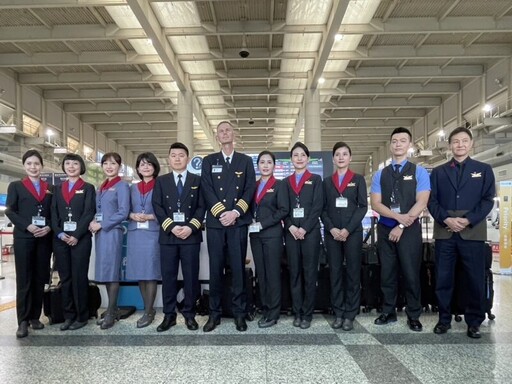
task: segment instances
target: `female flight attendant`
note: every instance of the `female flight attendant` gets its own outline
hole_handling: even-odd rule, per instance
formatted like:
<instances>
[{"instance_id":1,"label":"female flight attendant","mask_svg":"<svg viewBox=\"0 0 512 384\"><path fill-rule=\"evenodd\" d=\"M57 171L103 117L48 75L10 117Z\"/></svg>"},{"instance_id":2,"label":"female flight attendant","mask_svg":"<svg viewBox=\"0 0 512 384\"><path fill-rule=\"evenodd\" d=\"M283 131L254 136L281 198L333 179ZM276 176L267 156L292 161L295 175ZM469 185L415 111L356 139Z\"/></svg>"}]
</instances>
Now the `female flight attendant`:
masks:
<instances>
[{"instance_id":1,"label":"female flight attendant","mask_svg":"<svg viewBox=\"0 0 512 384\"><path fill-rule=\"evenodd\" d=\"M249 227L250 241L259 283L259 287L262 304L263 316L258 322L259 328L266 328L275 325L279 317L281 304L281 282L280 278L281 266L281 257L283 250L283 229L281 221L288 215L288 201L286 187L282 182L275 179L273 175L275 164L275 157L273 153L268 151L263 151L258 155L257 164L261 177L257 183L256 191L251 207L253 222Z\"/></svg>"},{"instance_id":2,"label":"female flight attendant","mask_svg":"<svg viewBox=\"0 0 512 384\"><path fill-rule=\"evenodd\" d=\"M320 176L309 172L307 168L309 161L309 150L302 142L297 142L291 149L291 160L295 170L293 174L287 177L285 183L287 187L289 213L285 219L286 247L290 272L290 278L292 302L292 310L295 315L293 326L305 329L310 327L314 308L321 236L319 219L323 208L323 197L322 180Z\"/></svg>"},{"instance_id":3,"label":"female flight attendant","mask_svg":"<svg viewBox=\"0 0 512 384\"><path fill-rule=\"evenodd\" d=\"M128 184L122 181L118 175L122 161L121 157L117 152L105 153L101 160L102 168L106 179L99 188L96 197L96 214L88 229L95 235L95 249L96 253L95 268L95 275L96 281L106 283L108 298L108 306L104 318L98 322L102 329L111 328L118 316L117 301L119 290L120 268L122 251L123 229L122 222L127 219L130 207L130 192Z\"/></svg>"},{"instance_id":4,"label":"female flight attendant","mask_svg":"<svg viewBox=\"0 0 512 384\"><path fill-rule=\"evenodd\" d=\"M331 303L336 317L331 326L335 329L341 328L346 331L352 330L354 319L358 312L360 304L360 279L362 244L363 240L362 222L367 210L367 194L366 183L363 176L353 173L349 168L351 157L351 149L345 142L339 142L334 145L332 153L335 171L333 175L324 179L323 183L324 197L324 207L322 215L325 231L325 240L330 271L331 297ZM342 265L346 263L346 281L343 281Z\"/></svg>"},{"instance_id":5,"label":"female flight attendant","mask_svg":"<svg viewBox=\"0 0 512 384\"><path fill-rule=\"evenodd\" d=\"M62 331L79 329L87 325L89 316L88 297L88 272L92 243L92 236L88 229L89 224L95 215L95 189L93 185L85 182L80 176L86 172L85 162L78 154L66 154L62 163L62 169L66 174L68 179L55 189L55 193L52 205L52 227L57 237L54 243L54 252L57 262L61 286L65 322L59 327Z\"/></svg>"},{"instance_id":6,"label":"female flight attendant","mask_svg":"<svg viewBox=\"0 0 512 384\"><path fill-rule=\"evenodd\" d=\"M29 150L22 156L22 162L27 176L23 180L9 183L5 213L14 225L13 235L15 258L16 284L16 303L18 326L16 337L21 338L28 336L28 324L36 331L45 327L39 320L43 299L44 285L48 282L50 270L50 259L52 251L52 242L50 224L50 213L52 194L48 184L40 178L43 167L43 160L41 154L35 150Z\"/></svg>"},{"instance_id":7,"label":"female flight attendant","mask_svg":"<svg viewBox=\"0 0 512 384\"><path fill-rule=\"evenodd\" d=\"M141 182L131 186L131 205L129 217L127 245L127 258L126 277L130 280L138 280L145 310L144 314L137 322L137 328L144 328L153 322L156 312L153 308L157 290L157 281L161 279L159 233L160 228L155 216L152 204L153 187L160 170L160 165L153 153L147 152L139 155L136 161L136 170Z\"/></svg>"}]
</instances>

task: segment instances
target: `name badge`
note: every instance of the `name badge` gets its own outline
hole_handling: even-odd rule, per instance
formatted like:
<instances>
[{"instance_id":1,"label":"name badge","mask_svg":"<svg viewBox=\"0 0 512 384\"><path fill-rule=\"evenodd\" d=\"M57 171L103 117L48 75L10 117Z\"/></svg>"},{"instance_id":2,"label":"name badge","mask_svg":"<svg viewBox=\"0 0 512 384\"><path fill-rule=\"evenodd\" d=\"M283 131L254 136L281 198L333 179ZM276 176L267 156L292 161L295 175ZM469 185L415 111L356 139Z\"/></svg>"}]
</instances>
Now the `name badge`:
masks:
<instances>
[{"instance_id":1,"label":"name badge","mask_svg":"<svg viewBox=\"0 0 512 384\"><path fill-rule=\"evenodd\" d=\"M213 165L212 168L212 173L222 173L223 168L222 165Z\"/></svg>"},{"instance_id":2,"label":"name badge","mask_svg":"<svg viewBox=\"0 0 512 384\"><path fill-rule=\"evenodd\" d=\"M182 212L174 212L173 215L173 221L178 222L185 222L185 214Z\"/></svg>"},{"instance_id":3,"label":"name badge","mask_svg":"<svg viewBox=\"0 0 512 384\"><path fill-rule=\"evenodd\" d=\"M338 208L347 208L348 206L348 199L344 197L338 197L337 199L336 197L335 206Z\"/></svg>"},{"instance_id":4,"label":"name badge","mask_svg":"<svg viewBox=\"0 0 512 384\"><path fill-rule=\"evenodd\" d=\"M149 229L149 222L147 221L143 222L137 222L137 229Z\"/></svg>"},{"instance_id":5,"label":"name badge","mask_svg":"<svg viewBox=\"0 0 512 384\"><path fill-rule=\"evenodd\" d=\"M103 214L101 213L96 213L95 216L95 221L98 222L102 222L103 218Z\"/></svg>"},{"instance_id":6,"label":"name badge","mask_svg":"<svg viewBox=\"0 0 512 384\"><path fill-rule=\"evenodd\" d=\"M260 224L258 223L251 223L249 227L249 233L256 233L260 232Z\"/></svg>"},{"instance_id":7,"label":"name badge","mask_svg":"<svg viewBox=\"0 0 512 384\"><path fill-rule=\"evenodd\" d=\"M293 211L293 218L304 218L305 215L304 208L294 208Z\"/></svg>"},{"instance_id":8,"label":"name badge","mask_svg":"<svg viewBox=\"0 0 512 384\"><path fill-rule=\"evenodd\" d=\"M64 224L63 228L65 232L69 232L76 231L77 227L77 223L73 221L65 221Z\"/></svg>"},{"instance_id":9,"label":"name badge","mask_svg":"<svg viewBox=\"0 0 512 384\"><path fill-rule=\"evenodd\" d=\"M391 204L390 208L392 212L397 213L401 213L400 206L400 204Z\"/></svg>"},{"instance_id":10,"label":"name badge","mask_svg":"<svg viewBox=\"0 0 512 384\"><path fill-rule=\"evenodd\" d=\"M36 226L40 226L42 227L46 226L46 218L43 216L33 216L32 219L32 224Z\"/></svg>"}]
</instances>

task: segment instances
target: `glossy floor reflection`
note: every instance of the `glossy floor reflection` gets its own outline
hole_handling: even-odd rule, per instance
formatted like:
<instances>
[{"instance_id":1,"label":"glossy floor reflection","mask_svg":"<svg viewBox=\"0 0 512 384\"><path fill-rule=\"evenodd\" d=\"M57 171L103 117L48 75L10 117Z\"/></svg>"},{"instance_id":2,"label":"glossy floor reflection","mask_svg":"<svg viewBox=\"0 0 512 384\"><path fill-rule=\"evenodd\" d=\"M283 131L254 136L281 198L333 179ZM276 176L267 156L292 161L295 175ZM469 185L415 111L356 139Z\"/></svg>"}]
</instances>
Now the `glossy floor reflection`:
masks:
<instances>
[{"instance_id":1,"label":"glossy floor reflection","mask_svg":"<svg viewBox=\"0 0 512 384\"><path fill-rule=\"evenodd\" d=\"M348 332L330 329L331 316L316 314L310 329L304 330L292 327L292 318L283 316L275 327L263 330L258 328L256 322L249 323L249 330L244 333L236 332L232 319L224 319L216 330L208 334L188 331L179 316L177 326L162 334L155 331L163 316L160 312L152 326L142 329L136 329L137 314L116 324L114 328L103 332L92 320L87 327L74 332L60 332L57 325L48 325L41 331L30 331L29 337L19 340L14 337L16 328L15 309L6 309L0 312L0 383L86 383L106 381L110 383L377 383L512 383L512 277L495 275L495 321L485 321L481 328L483 336L479 341L467 338L465 323L452 322L453 328L445 335L435 335L432 330L437 320L436 314L426 313L421 317L425 330L418 334L407 329L405 313L399 314L398 322L384 326L374 326L375 313L357 316L354 331ZM8 278L0 282L0 297L4 298L2 304L13 295L8 265L3 264ZM197 317L200 327L206 322L206 317Z\"/></svg>"}]
</instances>

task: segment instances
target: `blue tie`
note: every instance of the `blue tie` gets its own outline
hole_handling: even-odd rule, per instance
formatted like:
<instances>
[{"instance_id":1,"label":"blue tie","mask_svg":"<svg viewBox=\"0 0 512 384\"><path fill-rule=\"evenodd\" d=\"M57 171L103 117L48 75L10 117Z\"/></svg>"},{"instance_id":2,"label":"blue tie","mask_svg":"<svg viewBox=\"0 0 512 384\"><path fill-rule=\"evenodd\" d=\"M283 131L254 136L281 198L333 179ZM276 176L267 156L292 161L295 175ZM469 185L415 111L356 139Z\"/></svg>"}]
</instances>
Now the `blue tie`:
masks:
<instances>
[{"instance_id":1,"label":"blue tie","mask_svg":"<svg viewBox=\"0 0 512 384\"><path fill-rule=\"evenodd\" d=\"M178 181L177 186L178 196L181 196L184 187L182 181L182 176L180 173L178 176Z\"/></svg>"}]
</instances>

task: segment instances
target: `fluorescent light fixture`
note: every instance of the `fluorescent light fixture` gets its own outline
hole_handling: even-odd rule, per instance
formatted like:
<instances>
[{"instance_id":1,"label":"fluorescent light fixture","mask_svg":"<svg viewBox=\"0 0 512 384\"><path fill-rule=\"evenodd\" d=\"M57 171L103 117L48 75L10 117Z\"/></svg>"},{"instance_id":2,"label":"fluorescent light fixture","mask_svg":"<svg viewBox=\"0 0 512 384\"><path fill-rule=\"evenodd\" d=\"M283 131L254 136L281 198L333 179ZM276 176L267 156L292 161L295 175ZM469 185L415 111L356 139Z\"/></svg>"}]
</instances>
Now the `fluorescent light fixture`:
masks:
<instances>
[{"instance_id":1,"label":"fluorescent light fixture","mask_svg":"<svg viewBox=\"0 0 512 384\"><path fill-rule=\"evenodd\" d=\"M441 137L445 136L445 134L444 130L441 130L436 134Z\"/></svg>"},{"instance_id":2,"label":"fluorescent light fixture","mask_svg":"<svg viewBox=\"0 0 512 384\"><path fill-rule=\"evenodd\" d=\"M56 154L67 154L68 152L67 148L63 147L57 147L56 149L55 147L53 153Z\"/></svg>"},{"instance_id":3,"label":"fluorescent light fixture","mask_svg":"<svg viewBox=\"0 0 512 384\"><path fill-rule=\"evenodd\" d=\"M492 105L488 104L485 104L483 108L481 109L485 112L490 112L492 109L493 108Z\"/></svg>"},{"instance_id":4,"label":"fluorescent light fixture","mask_svg":"<svg viewBox=\"0 0 512 384\"><path fill-rule=\"evenodd\" d=\"M325 78L321 77L318 79L318 84L324 84L325 82Z\"/></svg>"},{"instance_id":5,"label":"fluorescent light fixture","mask_svg":"<svg viewBox=\"0 0 512 384\"><path fill-rule=\"evenodd\" d=\"M54 135L54 133L51 129L47 129L46 133L48 137L49 136L50 137Z\"/></svg>"},{"instance_id":6,"label":"fluorescent light fixture","mask_svg":"<svg viewBox=\"0 0 512 384\"><path fill-rule=\"evenodd\" d=\"M9 134L16 133L16 126L12 125L7 125L5 126L0 126L0 133Z\"/></svg>"},{"instance_id":7,"label":"fluorescent light fixture","mask_svg":"<svg viewBox=\"0 0 512 384\"><path fill-rule=\"evenodd\" d=\"M335 37L335 41L341 41L344 37L344 35L342 34L336 34Z\"/></svg>"}]
</instances>

